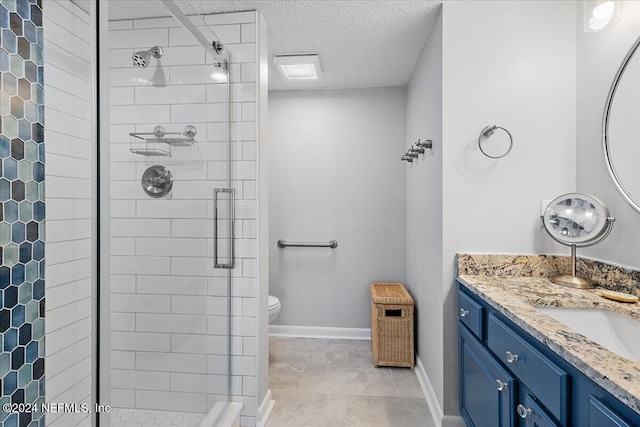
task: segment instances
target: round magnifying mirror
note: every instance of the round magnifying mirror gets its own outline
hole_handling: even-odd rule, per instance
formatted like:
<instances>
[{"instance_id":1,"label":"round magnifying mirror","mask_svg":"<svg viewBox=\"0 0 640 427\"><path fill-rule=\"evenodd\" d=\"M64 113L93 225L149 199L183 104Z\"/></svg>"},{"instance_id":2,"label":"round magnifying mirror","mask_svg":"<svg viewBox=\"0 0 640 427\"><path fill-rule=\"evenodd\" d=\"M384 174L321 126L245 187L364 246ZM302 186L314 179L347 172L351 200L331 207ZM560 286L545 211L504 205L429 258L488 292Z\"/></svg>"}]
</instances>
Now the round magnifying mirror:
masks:
<instances>
[{"instance_id":1,"label":"round magnifying mirror","mask_svg":"<svg viewBox=\"0 0 640 427\"><path fill-rule=\"evenodd\" d=\"M593 282L587 279L576 276L576 247L590 246L603 240L611 231L614 219L609 216L609 212L605 205L593 196L581 193L568 193L554 199L547 207L543 216L543 223L546 230L553 239L572 248L571 253L572 269L571 274L567 274L553 277L552 281L557 284L578 288L594 288Z\"/></svg>"}]
</instances>

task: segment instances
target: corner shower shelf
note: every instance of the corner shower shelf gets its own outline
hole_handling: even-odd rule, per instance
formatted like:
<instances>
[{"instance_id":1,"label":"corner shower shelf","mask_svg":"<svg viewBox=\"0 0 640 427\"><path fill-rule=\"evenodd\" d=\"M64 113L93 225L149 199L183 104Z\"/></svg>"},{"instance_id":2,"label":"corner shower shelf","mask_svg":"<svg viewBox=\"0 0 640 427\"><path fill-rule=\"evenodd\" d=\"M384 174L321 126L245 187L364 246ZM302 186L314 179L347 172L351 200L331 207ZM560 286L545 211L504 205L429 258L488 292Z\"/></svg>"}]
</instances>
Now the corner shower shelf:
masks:
<instances>
[{"instance_id":1,"label":"corner shower shelf","mask_svg":"<svg viewBox=\"0 0 640 427\"><path fill-rule=\"evenodd\" d=\"M177 146L182 147L187 147L192 146L195 142L194 138L198 130L193 125L188 125L183 132L166 132L162 126L156 126L152 132L136 132L128 133L131 137L130 149L131 153L147 156L161 156L168 157L172 156L171 147ZM145 142L143 147L134 147L134 138ZM166 144L168 149L160 148L158 144Z\"/></svg>"}]
</instances>

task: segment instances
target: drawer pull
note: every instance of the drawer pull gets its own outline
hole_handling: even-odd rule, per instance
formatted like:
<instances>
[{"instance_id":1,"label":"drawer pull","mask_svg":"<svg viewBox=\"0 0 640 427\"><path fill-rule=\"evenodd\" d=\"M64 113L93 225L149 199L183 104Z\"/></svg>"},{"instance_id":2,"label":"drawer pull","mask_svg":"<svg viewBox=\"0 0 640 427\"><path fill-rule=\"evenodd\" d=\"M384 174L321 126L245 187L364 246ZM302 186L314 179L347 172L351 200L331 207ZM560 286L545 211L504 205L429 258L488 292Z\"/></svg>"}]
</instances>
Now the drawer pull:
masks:
<instances>
[{"instance_id":1,"label":"drawer pull","mask_svg":"<svg viewBox=\"0 0 640 427\"><path fill-rule=\"evenodd\" d=\"M496 380L497 389L498 391L502 391L508 388L508 383L502 381L498 379L499 380Z\"/></svg>"},{"instance_id":2,"label":"drawer pull","mask_svg":"<svg viewBox=\"0 0 640 427\"><path fill-rule=\"evenodd\" d=\"M469 311L464 309L465 308L461 308L460 311L460 317L466 317L469 313Z\"/></svg>"},{"instance_id":3,"label":"drawer pull","mask_svg":"<svg viewBox=\"0 0 640 427\"><path fill-rule=\"evenodd\" d=\"M518 404L517 408L517 412L520 417L524 419L532 414L532 410L530 408L526 408L524 405L520 404Z\"/></svg>"},{"instance_id":4,"label":"drawer pull","mask_svg":"<svg viewBox=\"0 0 640 427\"><path fill-rule=\"evenodd\" d=\"M518 355L516 354L514 354L509 351L507 351L506 354L506 359L508 363L518 362Z\"/></svg>"}]
</instances>

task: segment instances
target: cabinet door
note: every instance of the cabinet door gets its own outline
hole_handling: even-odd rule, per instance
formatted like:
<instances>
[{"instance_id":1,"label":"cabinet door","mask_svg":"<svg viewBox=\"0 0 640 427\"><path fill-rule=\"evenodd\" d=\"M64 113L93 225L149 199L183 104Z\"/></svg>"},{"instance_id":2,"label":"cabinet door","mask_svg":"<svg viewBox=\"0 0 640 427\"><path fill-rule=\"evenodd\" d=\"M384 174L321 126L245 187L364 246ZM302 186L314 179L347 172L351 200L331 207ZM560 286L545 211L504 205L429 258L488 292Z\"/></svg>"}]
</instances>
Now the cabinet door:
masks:
<instances>
[{"instance_id":1,"label":"cabinet door","mask_svg":"<svg viewBox=\"0 0 640 427\"><path fill-rule=\"evenodd\" d=\"M518 404L517 411L519 416L524 419L524 427L561 427L545 411L543 408L538 405L536 401L527 394L523 403Z\"/></svg>"},{"instance_id":2,"label":"cabinet door","mask_svg":"<svg viewBox=\"0 0 640 427\"><path fill-rule=\"evenodd\" d=\"M592 395L589 395L589 427L632 427L632 425L621 419L619 415L614 412L614 411Z\"/></svg>"},{"instance_id":3,"label":"cabinet door","mask_svg":"<svg viewBox=\"0 0 640 427\"><path fill-rule=\"evenodd\" d=\"M465 421L469 427L513 427L515 420L514 406L516 393L514 380L508 373L464 326L460 322L460 410Z\"/></svg>"}]
</instances>

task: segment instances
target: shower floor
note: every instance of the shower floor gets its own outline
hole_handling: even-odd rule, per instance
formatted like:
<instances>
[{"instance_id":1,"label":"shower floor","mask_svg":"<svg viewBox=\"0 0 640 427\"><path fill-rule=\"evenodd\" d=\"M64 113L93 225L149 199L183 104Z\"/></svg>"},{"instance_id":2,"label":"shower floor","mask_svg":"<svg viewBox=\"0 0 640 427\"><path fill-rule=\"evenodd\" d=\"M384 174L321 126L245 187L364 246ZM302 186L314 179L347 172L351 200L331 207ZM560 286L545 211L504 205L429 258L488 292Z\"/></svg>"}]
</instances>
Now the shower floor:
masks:
<instances>
[{"instance_id":1,"label":"shower floor","mask_svg":"<svg viewBox=\"0 0 640 427\"><path fill-rule=\"evenodd\" d=\"M207 414L202 413L195 413L137 409L115 408L111 410L111 427L178 427L199 427Z\"/></svg>"}]
</instances>

